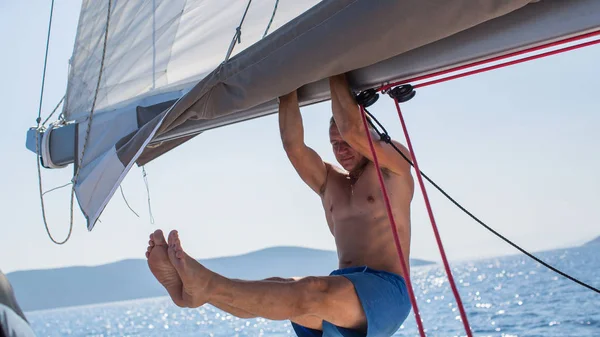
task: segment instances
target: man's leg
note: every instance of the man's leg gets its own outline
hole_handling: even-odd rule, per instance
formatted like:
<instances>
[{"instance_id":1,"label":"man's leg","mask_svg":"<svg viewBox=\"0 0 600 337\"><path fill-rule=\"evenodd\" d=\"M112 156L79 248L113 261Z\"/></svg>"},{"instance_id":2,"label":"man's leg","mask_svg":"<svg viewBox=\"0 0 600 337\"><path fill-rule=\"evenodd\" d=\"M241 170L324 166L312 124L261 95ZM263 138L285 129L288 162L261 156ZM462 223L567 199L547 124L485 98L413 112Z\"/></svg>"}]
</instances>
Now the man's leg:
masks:
<instances>
[{"instance_id":1,"label":"man's leg","mask_svg":"<svg viewBox=\"0 0 600 337\"><path fill-rule=\"evenodd\" d=\"M236 317L243 319L249 319L259 317L258 315L252 314L235 307L228 305L224 303L215 301L211 301L210 304L216 307L221 310L226 312ZM295 317L291 318L290 321L305 327L317 330L322 330L322 319L316 316L312 315L304 315L306 316Z\"/></svg>"},{"instance_id":2,"label":"man's leg","mask_svg":"<svg viewBox=\"0 0 600 337\"><path fill-rule=\"evenodd\" d=\"M320 319L341 327L366 331L366 319L362 306L350 281L342 276L308 277L292 282L231 280L207 269L183 251L176 231L172 231L169 236L169 259L179 274L183 283L183 297L188 306L195 307L216 301L271 320L292 320L304 317L316 316Z\"/></svg>"},{"instance_id":3,"label":"man's leg","mask_svg":"<svg viewBox=\"0 0 600 337\"><path fill-rule=\"evenodd\" d=\"M242 309L234 307L223 302L221 302L214 300L208 301L208 303L224 311L229 313L234 316L244 319L259 317L259 315L250 313L242 310ZM292 322L312 329L318 330L322 330L322 319L316 316L312 315L303 315L305 316L293 317L289 320ZM285 283L297 281L299 279L289 278L272 277L264 280L265 281L285 282ZM241 282L243 280L237 280L233 279L233 281L237 281Z\"/></svg>"},{"instance_id":4,"label":"man's leg","mask_svg":"<svg viewBox=\"0 0 600 337\"><path fill-rule=\"evenodd\" d=\"M250 313L234 307L222 302L216 301L210 301L209 304L213 305L219 309L239 318L246 319L254 318L258 317L257 315ZM276 277L265 279L268 281L275 281L286 282L293 281L293 279L287 279Z\"/></svg>"},{"instance_id":5,"label":"man's leg","mask_svg":"<svg viewBox=\"0 0 600 337\"><path fill-rule=\"evenodd\" d=\"M211 305L236 317L243 319L247 319L256 318L257 316L242 310L223 303L216 301L212 301L214 302L210 302Z\"/></svg>"},{"instance_id":6,"label":"man's leg","mask_svg":"<svg viewBox=\"0 0 600 337\"><path fill-rule=\"evenodd\" d=\"M156 278L165 288L176 305L185 307L182 298L182 290L183 286L180 277L168 258L167 251L167 243L161 230L157 230L150 235L150 239L146 254L149 266L151 271ZM218 301L211 301L210 304L234 316L244 319L255 318L257 315L226 304ZM302 317L297 319L299 324L306 326L318 326L321 322L316 320L316 317ZM272 281L289 282L295 279L286 279L274 277L266 280ZM0 289L3 287L2 279L0 276ZM2 293L0 291L0 303L2 303ZM20 313L19 309L16 313Z\"/></svg>"},{"instance_id":7,"label":"man's leg","mask_svg":"<svg viewBox=\"0 0 600 337\"><path fill-rule=\"evenodd\" d=\"M186 307L182 297L182 284L181 279L169 259L167 251L167 242L161 230L157 230L150 235L146 255L149 267L152 273L160 284L166 289L174 303L181 307ZM227 305L223 303L210 303L218 308L240 318L253 318L257 316L241 310ZM2 283L0 278L0 288ZM0 294L0 303L1 301L1 292Z\"/></svg>"}]
</instances>

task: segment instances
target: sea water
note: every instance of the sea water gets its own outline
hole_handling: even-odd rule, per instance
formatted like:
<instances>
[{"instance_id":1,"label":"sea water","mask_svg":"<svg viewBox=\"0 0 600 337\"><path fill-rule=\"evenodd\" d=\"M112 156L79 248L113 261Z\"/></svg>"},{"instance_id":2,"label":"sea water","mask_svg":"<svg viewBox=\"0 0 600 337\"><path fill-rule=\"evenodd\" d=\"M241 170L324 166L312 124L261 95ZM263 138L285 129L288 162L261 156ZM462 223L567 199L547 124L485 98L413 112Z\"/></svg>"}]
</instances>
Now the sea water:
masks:
<instances>
[{"instance_id":1,"label":"sea water","mask_svg":"<svg viewBox=\"0 0 600 337\"><path fill-rule=\"evenodd\" d=\"M550 271L523 255L505 257L466 262L450 263L474 336L522 337L531 336L600 337L600 294L595 293ZM266 337L285 336L295 336L289 322L261 319L239 319L209 305L194 309L177 308L167 297L31 312L26 314L38 336L262 336ZM459 312L443 268L439 265L412 268L412 280L427 336L465 336ZM596 287L600 288L600 245L541 252L539 257L556 267ZM415 319L411 313L395 336L418 336Z\"/></svg>"}]
</instances>

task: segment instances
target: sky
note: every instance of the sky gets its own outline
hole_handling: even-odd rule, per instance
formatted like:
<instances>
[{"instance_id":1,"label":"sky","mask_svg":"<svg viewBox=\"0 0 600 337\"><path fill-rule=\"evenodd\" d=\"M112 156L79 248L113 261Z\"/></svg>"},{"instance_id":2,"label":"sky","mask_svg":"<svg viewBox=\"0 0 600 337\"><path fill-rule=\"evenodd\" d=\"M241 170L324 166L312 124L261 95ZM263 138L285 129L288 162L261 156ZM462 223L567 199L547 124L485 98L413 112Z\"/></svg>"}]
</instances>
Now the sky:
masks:
<instances>
[{"instance_id":1,"label":"sky","mask_svg":"<svg viewBox=\"0 0 600 337\"><path fill-rule=\"evenodd\" d=\"M36 124L49 10L48 1L17 2L0 0L1 81L0 86L4 126L0 134L2 147L0 171L0 269L5 272L79 265L96 265L132 258L144 258L149 233L158 227L166 231L178 228L185 249L196 258L236 255L268 247L286 245L335 250L335 242L328 230L318 196L304 185L289 162L280 143L277 114L208 131L147 165L152 212L155 222L150 221L147 194L140 167L133 167L122 185L125 196L139 217L130 211L118 191L111 200L93 231L89 232L76 204L72 238L63 246L53 244L47 236L41 216L35 154L25 148L26 130ZM600 159L598 155L600 116L597 90L600 86L600 45L417 90L417 97L402 106L421 169L476 216L526 249L536 251L582 244L600 234ZM479 226L426 183L446 253L451 261L514 254L518 252ZM81 0L56 1L43 106L45 117L65 93L68 59L71 55ZM335 162L328 140L329 101L302 109L306 142L327 161ZM439 261L439 253L418 187L412 206L412 257ZM69 187L45 196L50 232L60 241L68 233L70 191ZM371 110L384 124L393 138L405 143L394 105L384 96ZM70 182L72 167L61 170L42 170L45 190Z\"/></svg>"}]
</instances>

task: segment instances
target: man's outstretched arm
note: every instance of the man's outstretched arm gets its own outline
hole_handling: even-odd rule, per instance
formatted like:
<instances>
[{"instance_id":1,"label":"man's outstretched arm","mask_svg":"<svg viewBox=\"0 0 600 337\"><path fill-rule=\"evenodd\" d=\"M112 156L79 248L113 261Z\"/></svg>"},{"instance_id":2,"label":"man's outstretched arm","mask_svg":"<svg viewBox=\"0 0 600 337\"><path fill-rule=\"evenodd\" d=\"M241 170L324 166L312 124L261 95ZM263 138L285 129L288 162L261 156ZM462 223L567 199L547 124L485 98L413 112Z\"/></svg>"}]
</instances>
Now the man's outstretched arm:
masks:
<instances>
[{"instance_id":1,"label":"man's outstretched arm","mask_svg":"<svg viewBox=\"0 0 600 337\"><path fill-rule=\"evenodd\" d=\"M350 89L345 75L338 75L330 78L330 85L333 115L342 138L353 148L372 161L374 160L369 144L362 119L360 109ZM410 164L401 156L396 151L391 145L379 140L378 136L373 130L369 129L375 150L381 167L385 168L399 175L405 174L410 172ZM396 141L392 140L394 144L407 158L411 158L410 152L403 145Z\"/></svg>"},{"instance_id":2,"label":"man's outstretched arm","mask_svg":"<svg viewBox=\"0 0 600 337\"><path fill-rule=\"evenodd\" d=\"M328 166L314 150L307 146L304 141L304 130L296 91L291 93L280 98L279 115L279 124L281 137L285 151L292 164L303 181L312 189L317 193L321 195L324 191L327 176Z\"/></svg>"}]
</instances>

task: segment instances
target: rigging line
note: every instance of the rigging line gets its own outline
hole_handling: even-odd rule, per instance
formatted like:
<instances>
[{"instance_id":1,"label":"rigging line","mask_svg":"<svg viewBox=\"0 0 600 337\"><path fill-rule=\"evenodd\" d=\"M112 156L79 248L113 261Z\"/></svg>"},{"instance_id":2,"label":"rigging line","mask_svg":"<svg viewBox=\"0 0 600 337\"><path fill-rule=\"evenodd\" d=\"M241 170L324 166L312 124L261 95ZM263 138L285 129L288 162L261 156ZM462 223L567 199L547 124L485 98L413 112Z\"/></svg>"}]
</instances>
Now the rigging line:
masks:
<instances>
[{"instance_id":1,"label":"rigging line","mask_svg":"<svg viewBox=\"0 0 600 337\"><path fill-rule=\"evenodd\" d=\"M597 293L600 293L600 289L594 287L568 274L567 274L545 262L523 248L513 242L489 226L465 208L430 178L422 171L420 171L421 175L434 187L451 202L475 221L493 234L533 260L550 270L584 287ZM383 133L374 128L382 140L388 139L387 143L391 145L410 165L414 167L412 161L408 158L405 155L393 142L389 141L391 139L385 130ZM379 125L381 125L377 119L370 112L365 109L366 113Z\"/></svg>"},{"instance_id":2,"label":"rigging line","mask_svg":"<svg viewBox=\"0 0 600 337\"><path fill-rule=\"evenodd\" d=\"M36 145L36 156L38 179L38 185L42 217L46 232L52 242L59 245L66 243L71 235L72 231L72 225L65 240L60 242L54 239L54 238L50 232L47 221L45 209L44 195L42 179L41 167L40 144L39 140L41 121L41 112L43 100L43 95L45 83L46 72L50 37L53 16L54 0L51 1L50 13L47 37L43 71L38 115L36 119L37 126L36 131L36 137L35 141Z\"/></svg>"},{"instance_id":3,"label":"rigging line","mask_svg":"<svg viewBox=\"0 0 600 337\"><path fill-rule=\"evenodd\" d=\"M150 194L149 181L148 183L147 173L145 169L145 166L142 166L142 169L143 177L147 193L147 198L149 214L151 224L154 224L155 222L152 211Z\"/></svg>"},{"instance_id":4,"label":"rigging line","mask_svg":"<svg viewBox=\"0 0 600 337\"><path fill-rule=\"evenodd\" d=\"M72 182L68 182L70 183L67 183L63 185L53 188L47 191L43 192L42 196L57 190L68 186L72 184Z\"/></svg>"},{"instance_id":5,"label":"rigging line","mask_svg":"<svg viewBox=\"0 0 600 337\"><path fill-rule=\"evenodd\" d=\"M388 217L390 221L391 230L393 235L394 241L404 276L406 282L410 300L413 307L414 314L420 335L422 337L426 336L412 285L410 273L406 264L406 260L403 253L398 235L389 197L383 179L376 151L375 150L369 129L367 125L367 119L364 112L364 107L360 105L362 121L364 126L372 155L385 204Z\"/></svg>"},{"instance_id":6,"label":"rigging line","mask_svg":"<svg viewBox=\"0 0 600 337\"><path fill-rule=\"evenodd\" d=\"M427 192L425 188L416 157L404 118L401 111L399 102L397 97L394 97L394 100L398 114L412 159L417 175L418 181L420 186L431 223L443 263L450 285L459 309L460 314L467 336L472 337L472 332L470 328L467 316L459 293L454 280L452 273L443 245L437 226Z\"/></svg>"},{"instance_id":7,"label":"rigging line","mask_svg":"<svg viewBox=\"0 0 600 337\"><path fill-rule=\"evenodd\" d=\"M241 20L240 23L236 29L236 31L233 37L227 53L225 59L226 63L229 59L232 53L236 43L241 43L242 26L250 6L252 0L249 0Z\"/></svg>"},{"instance_id":8,"label":"rigging line","mask_svg":"<svg viewBox=\"0 0 600 337\"><path fill-rule=\"evenodd\" d=\"M41 124L41 126L44 126L54 114L57 110L59 107L63 102L66 96L67 95L64 95L59 102L55 107L51 113L49 115Z\"/></svg>"},{"instance_id":9,"label":"rigging line","mask_svg":"<svg viewBox=\"0 0 600 337\"><path fill-rule=\"evenodd\" d=\"M267 26L263 35L263 38L267 35L273 21L276 14L278 7L279 0L276 0L272 14L269 22Z\"/></svg>"},{"instance_id":10,"label":"rigging line","mask_svg":"<svg viewBox=\"0 0 600 337\"><path fill-rule=\"evenodd\" d=\"M377 125L384 131L380 132L370 120L369 123L374 129L381 139L382 140L386 140L388 136L388 133L384 126L365 108L363 106L363 108L370 118L377 123ZM387 141L386 141L386 142L390 143Z\"/></svg>"},{"instance_id":11,"label":"rigging line","mask_svg":"<svg viewBox=\"0 0 600 337\"><path fill-rule=\"evenodd\" d=\"M129 204L124 194L124 192L122 186L123 185L119 185L120 191L124 201L127 206L130 210L132 212L139 218L140 217L137 212L135 212Z\"/></svg>"},{"instance_id":12,"label":"rigging line","mask_svg":"<svg viewBox=\"0 0 600 337\"><path fill-rule=\"evenodd\" d=\"M41 114L43 99L43 95L44 91L46 74L48 55L49 47L49 43L51 32L52 22L53 16L54 0L52 0L50 9L50 13L46 45L44 62L42 78L41 89L39 103L38 116L36 120L39 129L39 127L41 120Z\"/></svg>"},{"instance_id":13,"label":"rigging line","mask_svg":"<svg viewBox=\"0 0 600 337\"><path fill-rule=\"evenodd\" d=\"M594 37L600 35L600 30L587 33L548 43L518 51L470 63L464 65L458 66L428 74L423 75L397 82L394 82L380 87L376 90L384 92L398 85L406 83L411 83L428 79L467 69L486 64L525 54L553 47L580 40ZM564 52L575 48L568 47L570 48L567 50L562 50L559 52ZM594 44L593 40L591 43L585 43L585 45Z\"/></svg>"}]
</instances>

